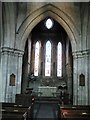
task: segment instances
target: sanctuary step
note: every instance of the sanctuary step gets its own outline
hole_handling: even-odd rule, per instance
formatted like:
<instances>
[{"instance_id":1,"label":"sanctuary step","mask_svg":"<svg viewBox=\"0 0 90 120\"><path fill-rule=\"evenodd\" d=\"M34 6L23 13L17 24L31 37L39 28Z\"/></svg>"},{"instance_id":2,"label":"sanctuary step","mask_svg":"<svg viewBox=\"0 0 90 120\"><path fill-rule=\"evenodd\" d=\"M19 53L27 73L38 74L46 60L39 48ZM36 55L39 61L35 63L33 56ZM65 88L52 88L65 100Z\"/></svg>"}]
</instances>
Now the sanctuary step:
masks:
<instances>
[{"instance_id":1,"label":"sanctuary step","mask_svg":"<svg viewBox=\"0 0 90 120\"><path fill-rule=\"evenodd\" d=\"M60 98L56 97L46 97L48 96L44 97L42 96L40 97L34 97L34 103L54 103L59 104L60 102Z\"/></svg>"}]
</instances>

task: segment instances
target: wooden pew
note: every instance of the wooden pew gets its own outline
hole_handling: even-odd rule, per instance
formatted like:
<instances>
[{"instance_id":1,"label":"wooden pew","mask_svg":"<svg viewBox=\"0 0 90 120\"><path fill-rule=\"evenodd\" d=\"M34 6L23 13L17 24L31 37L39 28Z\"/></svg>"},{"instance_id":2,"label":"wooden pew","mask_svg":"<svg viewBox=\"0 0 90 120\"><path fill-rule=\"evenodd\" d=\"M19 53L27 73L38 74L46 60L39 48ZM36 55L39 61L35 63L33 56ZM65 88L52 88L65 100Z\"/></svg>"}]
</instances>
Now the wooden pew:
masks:
<instances>
[{"instance_id":1,"label":"wooden pew","mask_svg":"<svg viewBox=\"0 0 90 120\"><path fill-rule=\"evenodd\" d=\"M80 119L86 119L84 120L89 119L90 119L90 106L86 106L82 105L84 106L76 105L71 105L67 106L69 105L65 106L66 105L60 107L60 114L59 118L61 118L61 120L62 120L66 119L64 120L77 119L75 118Z\"/></svg>"},{"instance_id":2,"label":"wooden pew","mask_svg":"<svg viewBox=\"0 0 90 120\"><path fill-rule=\"evenodd\" d=\"M8 119L8 120L12 119L16 119L23 120L23 116L22 118L23 113L27 110L25 109L16 109L12 108L6 109L7 108L3 109L2 110L2 120L4 120Z\"/></svg>"},{"instance_id":3,"label":"wooden pew","mask_svg":"<svg viewBox=\"0 0 90 120\"><path fill-rule=\"evenodd\" d=\"M23 115L27 109L29 107L26 105L24 105L12 103L2 103L2 109L1 107L2 116L2 120L14 120L12 119L19 120L23 120Z\"/></svg>"},{"instance_id":4,"label":"wooden pew","mask_svg":"<svg viewBox=\"0 0 90 120\"><path fill-rule=\"evenodd\" d=\"M22 105L24 104L11 103L8 103L2 102L1 105L2 103L2 107L26 107L27 109L28 105L26 104Z\"/></svg>"}]
</instances>

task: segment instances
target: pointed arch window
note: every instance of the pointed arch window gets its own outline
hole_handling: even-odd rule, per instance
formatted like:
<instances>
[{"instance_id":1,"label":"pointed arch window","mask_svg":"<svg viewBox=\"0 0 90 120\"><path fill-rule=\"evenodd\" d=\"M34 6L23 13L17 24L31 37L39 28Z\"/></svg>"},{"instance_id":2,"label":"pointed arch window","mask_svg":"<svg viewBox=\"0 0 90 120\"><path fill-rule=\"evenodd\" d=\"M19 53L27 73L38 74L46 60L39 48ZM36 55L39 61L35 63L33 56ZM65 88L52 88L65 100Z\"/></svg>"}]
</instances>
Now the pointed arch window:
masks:
<instances>
[{"instance_id":1,"label":"pointed arch window","mask_svg":"<svg viewBox=\"0 0 90 120\"><path fill-rule=\"evenodd\" d=\"M51 74L51 43L52 42L48 41L46 43L46 48L45 61L45 76L50 76Z\"/></svg>"},{"instance_id":2,"label":"pointed arch window","mask_svg":"<svg viewBox=\"0 0 90 120\"><path fill-rule=\"evenodd\" d=\"M34 75L37 76L38 76L39 66L39 59L40 47L40 43L37 41L35 45L35 58L34 71Z\"/></svg>"},{"instance_id":3,"label":"pointed arch window","mask_svg":"<svg viewBox=\"0 0 90 120\"><path fill-rule=\"evenodd\" d=\"M60 41L57 46L57 76L60 77L62 76L62 45Z\"/></svg>"}]
</instances>

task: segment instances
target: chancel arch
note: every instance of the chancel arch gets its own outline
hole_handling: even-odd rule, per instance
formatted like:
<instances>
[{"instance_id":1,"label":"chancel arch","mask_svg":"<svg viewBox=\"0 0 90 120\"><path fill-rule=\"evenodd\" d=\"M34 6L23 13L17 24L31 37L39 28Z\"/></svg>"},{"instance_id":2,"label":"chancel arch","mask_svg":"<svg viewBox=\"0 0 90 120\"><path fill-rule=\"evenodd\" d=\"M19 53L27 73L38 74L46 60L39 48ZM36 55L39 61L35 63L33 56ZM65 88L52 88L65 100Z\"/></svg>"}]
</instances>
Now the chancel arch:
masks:
<instances>
[{"instance_id":1,"label":"chancel arch","mask_svg":"<svg viewBox=\"0 0 90 120\"><path fill-rule=\"evenodd\" d=\"M29 16L27 18L23 23L19 30L18 29L18 33L17 38L20 39L22 44L21 45L21 49L23 49L25 44L25 42L28 37L30 33L34 28L35 26L45 19L45 18L50 17L54 19L64 28L68 36L69 36L72 48L72 51L75 51L76 49L77 40L79 39L79 33L72 21L66 14L56 7L55 7L51 5L46 5L45 7L48 8L44 10L44 7L43 7L34 12ZM45 72L44 70L45 66L43 61L41 61L42 68L40 68L42 73L42 77L43 76ZM54 72L55 76L57 74L56 70L53 69L53 70L51 71L52 77ZM64 62L63 60L62 66L65 67L65 60L63 56ZM54 61L52 64L53 68L57 66ZM62 68L62 72L65 73L65 69ZM48 81L44 81L46 83L43 83L48 85ZM58 13L64 13L62 14L56 14ZM33 71L33 66L32 69L31 71ZM39 72L41 75L40 71ZM43 13L42 11L43 9ZM78 45L80 45L79 43ZM18 47L17 45L16 47ZM64 50L63 52L65 52ZM57 11L59 12L56 12ZM63 45L64 47L64 44ZM32 66L32 63L31 64ZM72 85L72 82L71 83Z\"/></svg>"},{"instance_id":2,"label":"chancel arch","mask_svg":"<svg viewBox=\"0 0 90 120\"><path fill-rule=\"evenodd\" d=\"M80 34L78 29L77 31L77 29L70 18L69 17L68 15L64 14L65 13L53 5L50 4L49 6L49 4L40 8L36 11L31 14L27 18L20 27L17 32L18 33L17 36L17 42L19 38L22 44L21 45L21 49L24 49L25 43L29 35L29 34L32 30L38 23L44 19L49 16L50 17L51 17L56 20L59 24L61 24L63 28L64 28L68 35L70 39L72 46L73 50L72 48L72 51L75 51L76 47L77 42L78 44L78 39L80 38L79 34ZM16 44L16 47L18 47L18 44ZM45 6L45 10L44 8ZM60 14L57 14L58 13Z\"/></svg>"},{"instance_id":3,"label":"chancel arch","mask_svg":"<svg viewBox=\"0 0 90 120\"><path fill-rule=\"evenodd\" d=\"M52 87L56 87L58 92L59 92L59 86L61 86L61 84L64 84L70 88L70 90L68 89L66 90L67 92L70 96L72 98L72 78L72 67L73 67L71 62L72 60L72 52L71 53L65 52L69 50L69 49L72 51L70 48L71 44L67 34L61 25L51 17L48 17L53 20L53 27L50 29L48 29L45 25L45 23L48 18L47 16L46 18L37 24L33 29L29 35L28 39L32 40L31 41L31 54L30 59L31 57L30 64L30 69L27 76L24 79L24 76L22 77L25 81L27 78L29 82L26 83L28 84L24 85L31 88L33 88L34 91L38 91L38 89L40 86L45 87L47 86ZM37 68L38 74L34 74L35 78L35 81L32 81L31 79L32 73L35 73L35 60L37 63ZM70 76L68 74L69 67L71 67L70 71L71 79L68 77L66 76ZM22 87L22 93L26 92L25 91L24 87ZM37 58L38 56L38 60L35 59L35 57L38 50ZM24 70L22 73L25 71L27 71L25 67L22 69ZM67 63L66 65L66 56L68 60ZM67 50L66 46L68 46L68 50ZM25 59L23 62L27 63L26 62ZM70 57L69 59L69 55L70 53ZM68 85L68 81L69 79L69 83ZM24 86L23 83L22 86ZM36 50L37 47L37 52ZM51 96L53 95L52 93ZM40 46L39 44L40 42ZM29 79L28 77L29 75ZM70 83L70 87L69 85ZM47 94L48 96L48 93Z\"/></svg>"},{"instance_id":4,"label":"chancel arch","mask_svg":"<svg viewBox=\"0 0 90 120\"><path fill-rule=\"evenodd\" d=\"M72 48L72 52L73 52L77 49L75 44L80 45L80 44L77 44L78 43L79 42L78 39L80 38L79 33L79 32L76 27L73 23L71 19L70 19L68 15L67 15L62 11L53 5L50 4L49 6L49 4L45 6L46 9L45 10L43 6L36 11L31 14L27 18L23 23L18 31L17 40L20 39L21 43L21 49L23 49L25 45L25 43L30 33L34 28L35 26L45 19L45 18L50 17L54 19L64 28L68 36L69 36ZM42 68L39 69L41 69L41 73L39 70L39 74L43 74L42 75L46 72L44 70L45 66L42 60L41 62ZM52 74L54 73L56 76L57 72L54 70L52 70L51 73ZM53 68L57 66L54 61L52 64ZM63 67L66 65L64 64L63 64L64 62L65 64L65 60L64 59L63 63L62 62ZM62 72L65 73L65 69L62 68ZM32 69L31 71L33 71L33 66ZM16 43L16 47L18 47L17 45ZM47 80L46 83L47 85ZM58 13L60 14L57 14ZM32 66L32 63L31 64Z\"/></svg>"}]
</instances>

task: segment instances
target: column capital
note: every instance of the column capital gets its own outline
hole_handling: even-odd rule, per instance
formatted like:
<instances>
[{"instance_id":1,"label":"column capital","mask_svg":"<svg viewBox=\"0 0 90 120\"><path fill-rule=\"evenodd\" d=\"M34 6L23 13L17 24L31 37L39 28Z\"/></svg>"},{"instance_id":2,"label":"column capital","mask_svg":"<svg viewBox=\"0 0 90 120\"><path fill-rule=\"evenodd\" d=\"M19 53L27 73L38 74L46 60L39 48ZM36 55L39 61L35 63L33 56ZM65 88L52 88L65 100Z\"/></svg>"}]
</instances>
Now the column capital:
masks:
<instances>
[{"instance_id":1,"label":"column capital","mask_svg":"<svg viewBox=\"0 0 90 120\"><path fill-rule=\"evenodd\" d=\"M88 50L76 51L72 53L73 57L76 58L83 58L85 56L89 56L90 52L90 49Z\"/></svg>"},{"instance_id":2,"label":"column capital","mask_svg":"<svg viewBox=\"0 0 90 120\"><path fill-rule=\"evenodd\" d=\"M1 49L1 53L4 54L9 54L12 55L10 54L21 56L24 54L24 51L17 49L6 47L2 47Z\"/></svg>"}]
</instances>

